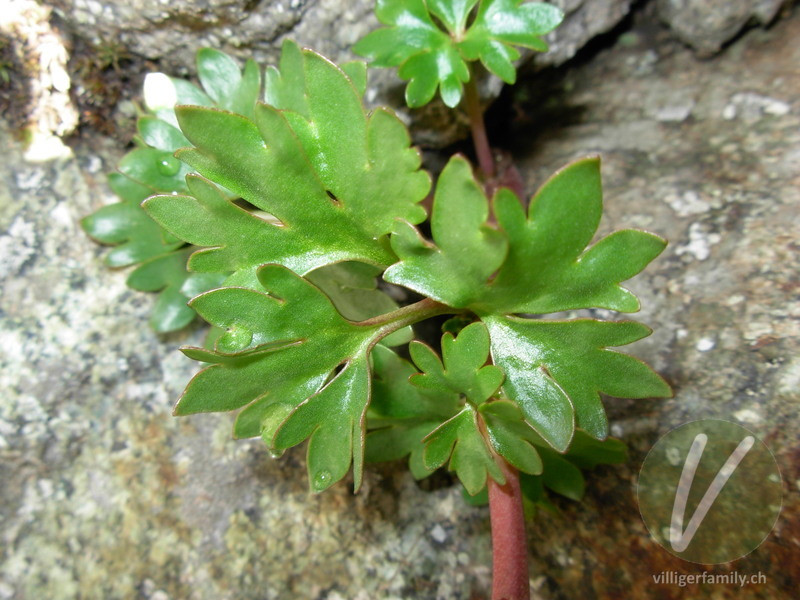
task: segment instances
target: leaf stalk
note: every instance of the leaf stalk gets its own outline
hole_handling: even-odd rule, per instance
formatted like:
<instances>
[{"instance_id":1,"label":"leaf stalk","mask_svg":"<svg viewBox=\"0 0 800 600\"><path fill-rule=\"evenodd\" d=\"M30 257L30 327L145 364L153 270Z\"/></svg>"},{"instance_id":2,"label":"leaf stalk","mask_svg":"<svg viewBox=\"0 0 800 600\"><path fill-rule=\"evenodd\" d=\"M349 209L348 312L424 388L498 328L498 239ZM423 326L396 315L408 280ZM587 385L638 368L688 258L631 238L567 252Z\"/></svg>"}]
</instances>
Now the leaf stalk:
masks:
<instances>
[{"instance_id":1,"label":"leaf stalk","mask_svg":"<svg viewBox=\"0 0 800 600\"><path fill-rule=\"evenodd\" d=\"M438 315L456 312L453 308L429 298L425 298L416 303L399 308L394 311L356 323L360 326L378 329L375 339L381 339L405 327Z\"/></svg>"},{"instance_id":2,"label":"leaf stalk","mask_svg":"<svg viewBox=\"0 0 800 600\"><path fill-rule=\"evenodd\" d=\"M470 77L464 87L464 105L470 124L474 146L480 169L486 179L492 179L495 175L495 165L486 130L483 111L477 86L474 70L470 68Z\"/></svg>"}]
</instances>

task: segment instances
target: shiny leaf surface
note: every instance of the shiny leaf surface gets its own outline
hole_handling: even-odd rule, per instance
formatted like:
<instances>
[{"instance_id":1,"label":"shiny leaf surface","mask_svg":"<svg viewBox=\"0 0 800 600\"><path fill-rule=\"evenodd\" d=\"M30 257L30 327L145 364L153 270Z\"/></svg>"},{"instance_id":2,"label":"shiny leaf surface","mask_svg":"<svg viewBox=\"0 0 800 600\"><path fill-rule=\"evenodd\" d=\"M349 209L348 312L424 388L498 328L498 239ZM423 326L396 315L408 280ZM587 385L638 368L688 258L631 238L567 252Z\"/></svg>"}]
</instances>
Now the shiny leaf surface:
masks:
<instances>
[{"instance_id":1,"label":"shiny leaf surface","mask_svg":"<svg viewBox=\"0 0 800 600\"><path fill-rule=\"evenodd\" d=\"M486 364L489 353L489 337L486 327L481 323L474 323L461 331L457 338L447 332L442 338L442 361L429 346L417 341L411 343L410 350L412 359L422 372L411 377L410 382L418 388L434 390L444 393L456 393L462 395L471 403L476 406L484 403L497 392L504 379L503 372L495 366Z\"/></svg>"},{"instance_id":2,"label":"shiny leaf surface","mask_svg":"<svg viewBox=\"0 0 800 600\"><path fill-rule=\"evenodd\" d=\"M564 451L569 446L576 424L595 438L602 439L607 436L608 426L599 393L625 398L667 397L672 395L669 386L642 361L608 348L629 344L650 334L649 328L634 322L607 322L585 319L566 321L546 321L507 316L492 316L483 318L491 335L493 361L507 374L504 389L508 397L519 405L528 423L557 450Z\"/></svg>"},{"instance_id":3,"label":"shiny leaf surface","mask_svg":"<svg viewBox=\"0 0 800 600\"><path fill-rule=\"evenodd\" d=\"M507 251L508 244L504 235L486 224L489 210L485 195L473 176L469 162L458 156L451 159L437 182L431 221L434 244L427 242L416 229L407 223L398 222L392 237L392 248L401 260L387 269L384 275L385 280L408 288L454 307L465 307L475 302L485 291L485 285L489 278L502 264Z\"/></svg>"},{"instance_id":4,"label":"shiny leaf surface","mask_svg":"<svg viewBox=\"0 0 800 600\"><path fill-rule=\"evenodd\" d=\"M310 438L308 464L312 489L320 492L342 478L353 464L356 488L360 487L366 410L370 400L370 350L387 332L384 324L359 325L343 318L330 301L317 287L281 265L265 265L257 272L262 291L242 288L222 288L202 294L192 301L192 307L209 323L225 330L211 351L199 348L184 348L188 356L211 364L191 381L175 410L177 415L241 409L234 428L236 437L263 437L273 451L280 451Z\"/></svg>"},{"instance_id":5,"label":"shiny leaf surface","mask_svg":"<svg viewBox=\"0 0 800 600\"><path fill-rule=\"evenodd\" d=\"M178 156L206 178L230 190L273 219L257 217L214 192L213 186L198 179L190 183L190 196L161 196L149 199L145 206L153 218L180 238L207 248L191 259L190 267L199 271L224 269L251 273L263 263L283 264L301 275L322 266L349 260L385 266L395 261L386 236L398 218L418 223L426 215L418 203L426 194L430 184L427 175L419 170L419 154L409 147L410 140L404 126L391 113L380 109L367 116L359 93L345 73L319 55L285 44L284 70L268 77L268 98L284 109L259 103L255 110L255 122L229 112L197 107L180 107L177 111L182 131L195 147L178 152ZM302 76L288 68L302 64Z\"/></svg>"},{"instance_id":6,"label":"shiny leaf surface","mask_svg":"<svg viewBox=\"0 0 800 600\"><path fill-rule=\"evenodd\" d=\"M618 284L634 276L663 251L667 243L657 236L643 231L623 230L608 236L586 249L596 232L602 212L602 191L599 158L587 158L575 162L560 170L544 184L532 199L527 218L518 199L509 190L503 189L494 198L494 209L498 223L508 237L509 249L506 259L481 301L492 312L519 313L547 313L582 308L604 308L624 312L636 312L639 308L638 298Z\"/></svg>"}]
</instances>

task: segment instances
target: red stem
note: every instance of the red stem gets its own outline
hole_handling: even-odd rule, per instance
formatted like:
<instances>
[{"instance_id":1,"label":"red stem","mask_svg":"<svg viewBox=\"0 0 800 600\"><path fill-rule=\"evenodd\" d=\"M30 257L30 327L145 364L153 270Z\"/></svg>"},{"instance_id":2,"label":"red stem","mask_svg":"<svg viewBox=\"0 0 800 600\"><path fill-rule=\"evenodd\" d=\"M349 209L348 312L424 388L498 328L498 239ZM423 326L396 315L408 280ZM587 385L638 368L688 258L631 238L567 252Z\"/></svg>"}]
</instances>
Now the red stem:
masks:
<instances>
[{"instance_id":1,"label":"red stem","mask_svg":"<svg viewBox=\"0 0 800 600\"><path fill-rule=\"evenodd\" d=\"M494 160L488 140L478 89L475 80L475 74L470 72L470 79L465 83L464 94L465 109L469 118L475 150L479 166L485 178L490 179L495 176L495 167Z\"/></svg>"},{"instance_id":2,"label":"red stem","mask_svg":"<svg viewBox=\"0 0 800 600\"><path fill-rule=\"evenodd\" d=\"M530 600L527 552L527 541L522 500L518 472L504 460L500 459L500 464L506 479L506 484L501 486L490 477L488 484L492 537L493 557L493 581L492 600Z\"/></svg>"}]
</instances>

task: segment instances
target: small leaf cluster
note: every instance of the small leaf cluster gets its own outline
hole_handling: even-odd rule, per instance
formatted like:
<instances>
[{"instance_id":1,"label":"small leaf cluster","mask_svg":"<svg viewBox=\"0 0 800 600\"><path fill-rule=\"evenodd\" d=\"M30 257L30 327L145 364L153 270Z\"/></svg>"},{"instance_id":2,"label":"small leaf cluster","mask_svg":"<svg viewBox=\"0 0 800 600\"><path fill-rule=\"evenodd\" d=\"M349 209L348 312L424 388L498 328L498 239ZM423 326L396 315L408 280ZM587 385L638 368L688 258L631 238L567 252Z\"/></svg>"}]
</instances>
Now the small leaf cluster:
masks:
<instances>
[{"instance_id":1,"label":"small leaf cluster","mask_svg":"<svg viewBox=\"0 0 800 600\"><path fill-rule=\"evenodd\" d=\"M86 233L98 242L115 247L105 255L105 263L112 267L136 266L126 282L133 289L149 292L160 292L149 321L154 330L162 333L182 329L195 318L195 312L186 305L189 299L222 283L223 274L187 273L186 262L193 249L182 240L171 234L146 215L141 206L144 200L153 194L178 194L187 192L186 176L191 173L191 168L173 156L175 151L189 144L178 125L173 108L177 104L191 104L237 111L251 115L261 87L260 70L254 61L248 61L242 72L234 60L222 52L208 48L198 51L197 66L202 89L182 79L172 78L160 73L148 75L145 81L145 99L146 109L137 121L138 134L134 139L135 148L126 154L118 165L117 171L108 176L109 185L120 201L105 206L83 219L81 224Z\"/></svg>"},{"instance_id":2,"label":"small leaf cluster","mask_svg":"<svg viewBox=\"0 0 800 600\"><path fill-rule=\"evenodd\" d=\"M409 107L423 106L432 100L438 89L445 104L454 108L462 98L464 84L472 78L468 63L479 60L487 70L507 83L515 83L516 71L513 62L521 56L516 46L544 52L548 47L541 37L556 28L564 17L562 11L553 5L541 2L522 3L518 0L377 0L376 14L380 22L386 26L371 33L355 45L354 52L371 60L372 65L378 67L398 67L398 76L409 81L405 94Z\"/></svg>"},{"instance_id":3,"label":"small leaf cluster","mask_svg":"<svg viewBox=\"0 0 800 600\"><path fill-rule=\"evenodd\" d=\"M541 439L536 444L536 448L541 458L542 466L542 474L519 473L520 486L524 503L527 510L532 513L541 508L552 513L558 513L558 507L550 500L549 492L574 501L583 500L586 484L583 472L601 465L611 465L624 463L627 459L627 447L622 441L611 437L601 440L596 440L581 430L576 430L575 436L569 449L564 453L557 453ZM471 496L464 487L463 497L468 503L479 507L489 503L488 488L484 487L481 491Z\"/></svg>"}]
</instances>

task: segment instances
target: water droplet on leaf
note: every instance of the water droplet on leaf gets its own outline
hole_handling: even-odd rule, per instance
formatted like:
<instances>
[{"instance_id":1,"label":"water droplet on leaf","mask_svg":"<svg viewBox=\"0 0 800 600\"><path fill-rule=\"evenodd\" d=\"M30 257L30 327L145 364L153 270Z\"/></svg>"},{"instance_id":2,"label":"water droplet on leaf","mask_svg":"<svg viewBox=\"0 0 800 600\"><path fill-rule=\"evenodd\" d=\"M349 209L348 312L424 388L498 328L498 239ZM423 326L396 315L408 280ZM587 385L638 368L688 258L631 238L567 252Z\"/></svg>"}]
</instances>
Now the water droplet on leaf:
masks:
<instances>
[{"instance_id":1,"label":"water droplet on leaf","mask_svg":"<svg viewBox=\"0 0 800 600\"><path fill-rule=\"evenodd\" d=\"M323 470L316 473L314 477L314 488L317 490L322 490L326 488L330 483L332 477L330 472L326 470Z\"/></svg>"},{"instance_id":2,"label":"water droplet on leaf","mask_svg":"<svg viewBox=\"0 0 800 600\"><path fill-rule=\"evenodd\" d=\"M158 169L161 174L167 176L171 176L176 174L180 169L180 161L173 157L168 155L164 157L159 161L158 165Z\"/></svg>"},{"instance_id":3,"label":"water droplet on leaf","mask_svg":"<svg viewBox=\"0 0 800 600\"><path fill-rule=\"evenodd\" d=\"M249 329L239 326L233 326L224 334L218 339L217 344L218 349L224 352L236 352L244 349L248 347L252 341L253 337L253 333Z\"/></svg>"}]
</instances>

